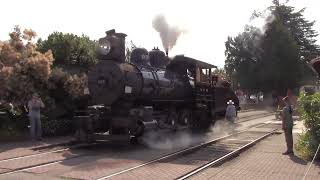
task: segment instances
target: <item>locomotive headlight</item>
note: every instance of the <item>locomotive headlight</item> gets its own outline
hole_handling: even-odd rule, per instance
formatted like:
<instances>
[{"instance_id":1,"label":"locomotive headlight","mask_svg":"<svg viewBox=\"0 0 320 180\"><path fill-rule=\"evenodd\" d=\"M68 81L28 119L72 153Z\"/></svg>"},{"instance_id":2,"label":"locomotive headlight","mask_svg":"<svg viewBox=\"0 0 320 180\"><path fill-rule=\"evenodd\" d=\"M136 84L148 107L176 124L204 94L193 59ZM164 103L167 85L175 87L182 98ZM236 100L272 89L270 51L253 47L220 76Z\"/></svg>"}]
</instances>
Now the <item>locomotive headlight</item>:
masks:
<instances>
[{"instance_id":1,"label":"locomotive headlight","mask_svg":"<svg viewBox=\"0 0 320 180\"><path fill-rule=\"evenodd\" d=\"M111 45L109 41L106 40L100 43L100 52L102 55L106 55L110 52L111 48Z\"/></svg>"}]
</instances>

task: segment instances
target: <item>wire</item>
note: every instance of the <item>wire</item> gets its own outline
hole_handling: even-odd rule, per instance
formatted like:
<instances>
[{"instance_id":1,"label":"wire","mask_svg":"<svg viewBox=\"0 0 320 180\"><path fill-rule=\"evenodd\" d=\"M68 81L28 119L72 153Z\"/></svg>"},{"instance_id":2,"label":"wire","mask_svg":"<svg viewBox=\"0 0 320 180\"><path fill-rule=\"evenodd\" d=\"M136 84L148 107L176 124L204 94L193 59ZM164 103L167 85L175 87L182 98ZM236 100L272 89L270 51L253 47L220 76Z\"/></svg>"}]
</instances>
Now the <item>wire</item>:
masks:
<instances>
[{"instance_id":1,"label":"wire","mask_svg":"<svg viewBox=\"0 0 320 180\"><path fill-rule=\"evenodd\" d=\"M313 163L317 155L320 145L320 144L319 144L316 152L313 158L313 159L310 164L307 171L306 172L302 180L305 180L306 177L311 167L311 166Z\"/></svg>"}]
</instances>

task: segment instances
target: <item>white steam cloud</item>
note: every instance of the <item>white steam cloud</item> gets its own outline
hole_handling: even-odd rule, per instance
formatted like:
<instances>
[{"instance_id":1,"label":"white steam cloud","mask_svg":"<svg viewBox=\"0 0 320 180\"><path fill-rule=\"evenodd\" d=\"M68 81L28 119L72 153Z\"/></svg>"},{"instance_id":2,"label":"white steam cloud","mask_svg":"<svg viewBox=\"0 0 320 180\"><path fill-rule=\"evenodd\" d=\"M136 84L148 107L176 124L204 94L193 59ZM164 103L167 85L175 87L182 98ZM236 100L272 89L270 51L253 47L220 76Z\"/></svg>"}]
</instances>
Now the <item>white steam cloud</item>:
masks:
<instances>
[{"instance_id":1,"label":"white steam cloud","mask_svg":"<svg viewBox=\"0 0 320 180\"><path fill-rule=\"evenodd\" d=\"M177 27L173 27L169 25L166 19L163 15L157 15L153 20L152 24L154 29L158 32L159 32L162 42L164 49L169 50L171 50L175 45L179 37L183 32L182 30L181 30Z\"/></svg>"},{"instance_id":2,"label":"white steam cloud","mask_svg":"<svg viewBox=\"0 0 320 180\"><path fill-rule=\"evenodd\" d=\"M275 16L272 14L270 10L266 10L262 11L255 11L250 19L250 24L248 25L251 25L261 30L261 35L264 35L266 31L269 24L271 23L275 20Z\"/></svg>"},{"instance_id":3,"label":"white steam cloud","mask_svg":"<svg viewBox=\"0 0 320 180\"><path fill-rule=\"evenodd\" d=\"M231 133L235 130L235 125L225 120L218 120L209 132L203 133L192 133L188 131L184 131L172 133L169 133L165 131L163 132L150 132L145 134L142 138L142 142L149 147L155 149L165 149L170 150L189 147L189 146L194 145L201 143L230 134Z\"/></svg>"}]
</instances>

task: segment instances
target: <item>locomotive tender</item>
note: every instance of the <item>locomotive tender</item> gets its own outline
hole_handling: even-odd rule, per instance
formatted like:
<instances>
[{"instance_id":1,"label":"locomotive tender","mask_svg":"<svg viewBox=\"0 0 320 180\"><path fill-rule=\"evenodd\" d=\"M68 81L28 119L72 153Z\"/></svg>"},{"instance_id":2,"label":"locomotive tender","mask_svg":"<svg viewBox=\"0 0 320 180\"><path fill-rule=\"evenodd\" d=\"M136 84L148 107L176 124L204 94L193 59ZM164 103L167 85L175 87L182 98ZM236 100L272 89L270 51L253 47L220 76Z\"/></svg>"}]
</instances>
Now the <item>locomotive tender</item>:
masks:
<instances>
[{"instance_id":1,"label":"locomotive tender","mask_svg":"<svg viewBox=\"0 0 320 180\"><path fill-rule=\"evenodd\" d=\"M102 134L106 132L109 136L124 135L128 137L135 138L142 136L145 131L163 129L176 131L176 130L188 128L197 129L207 129L214 121L217 113L223 113L225 109L227 100L232 99L239 108L239 102L233 92L229 87L218 81L218 77L212 74L216 66L181 55L176 56L171 59L163 52L158 49L154 49L149 52L145 49L141 48L137 48L132 51L130 58L130 62L125 62L125 39L126 35L122 33L116 33L114 29L106 32L107 36L103 38L99 39L99 62L88 75L88 83L90 104L89 108L82 108L75 117L77 128L77 136L79 140L87 140L97 138L97 134ZM214 93L219 90L224 93L216 94Z\"/></svg>"}]
</instances>

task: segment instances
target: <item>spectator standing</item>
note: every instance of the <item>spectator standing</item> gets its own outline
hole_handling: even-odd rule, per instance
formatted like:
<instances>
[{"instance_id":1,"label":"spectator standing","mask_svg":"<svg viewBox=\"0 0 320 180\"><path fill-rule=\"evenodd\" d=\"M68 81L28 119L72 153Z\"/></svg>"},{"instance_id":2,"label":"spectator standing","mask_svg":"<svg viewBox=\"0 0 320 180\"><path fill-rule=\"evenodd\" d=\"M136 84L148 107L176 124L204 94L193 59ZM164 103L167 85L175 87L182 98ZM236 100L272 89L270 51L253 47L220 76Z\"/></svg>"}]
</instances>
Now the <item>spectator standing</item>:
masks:
<instances>
[{"instance_id":1,"label":"spectator standing","mask_svg":"<svg viewBox=\"0 0 320 180\"><path fill-rule=\"evenodd\" d=\"M281 113L282 125L282 129L284 130L285 138L287 146L287 151L283 153L284 155L293 154L293 139L292 135L293 123L293 116L292 118L293 109L290 100L288 96L287 96L283 98L285 105Z\"/></svg>"},{"instance_id":2,"label":"spectator standing","mask_svg":"<svg viewBox=\"0 0 320 180\"><path fill-rule=\"evenodd\" d=\"M38 139L36 140L41 140L42 132L40 116L40 109L43 108L44 108L44 104L40 97L37 93L34 93L31 99L31 100L28 101L28 105L30 124L30 135L33 140Z\"/></svg>"},{"instance_id":3,"label":"spectator standing","mask_svg":"<svg viewBox=\"0 0 320 180\"><path fill-rule=\"evenodd\" d=\"M230 99L227 103L227 105L225 117L227 120L233 123L234 123L234 121L236 117L236 108L233 101L231 100Z\"/></svg>"}]
</instances>

